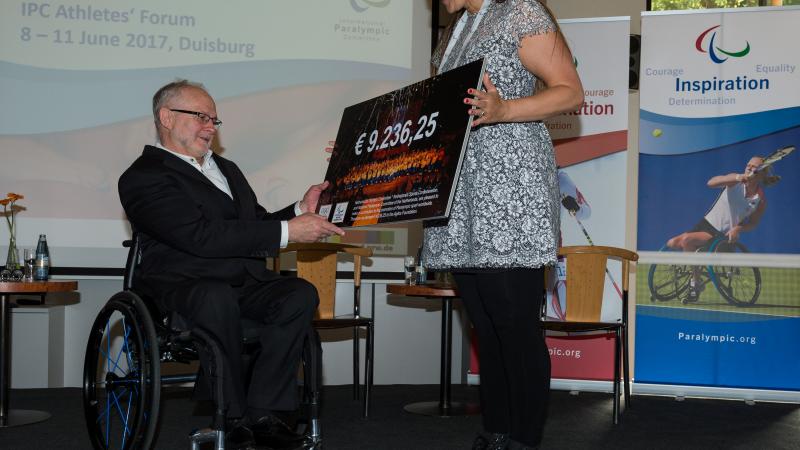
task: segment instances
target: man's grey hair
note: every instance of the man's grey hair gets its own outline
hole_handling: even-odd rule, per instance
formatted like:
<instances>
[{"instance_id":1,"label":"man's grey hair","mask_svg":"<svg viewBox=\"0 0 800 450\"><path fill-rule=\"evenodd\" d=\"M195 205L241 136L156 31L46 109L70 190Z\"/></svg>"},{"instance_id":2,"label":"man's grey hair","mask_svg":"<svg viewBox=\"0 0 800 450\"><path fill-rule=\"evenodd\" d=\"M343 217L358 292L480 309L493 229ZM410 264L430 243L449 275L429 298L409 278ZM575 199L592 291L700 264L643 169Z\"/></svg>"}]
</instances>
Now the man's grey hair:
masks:
<instances>
[{"instance_id":1,"label":"man's grey hair","mask_svg":"<svg viewBox=\"0 0 800 450\"><path fill-rule=\"evenodd\" d=\"M152 101L153 115L156 128L158 132L160 124L159 112L168 102L179 95L184 88L195 88L203 90L207 94L209 93L201 83L194 82L184 79L179 79L160 88L154 95Z\"/></svg>"}]
</instances>

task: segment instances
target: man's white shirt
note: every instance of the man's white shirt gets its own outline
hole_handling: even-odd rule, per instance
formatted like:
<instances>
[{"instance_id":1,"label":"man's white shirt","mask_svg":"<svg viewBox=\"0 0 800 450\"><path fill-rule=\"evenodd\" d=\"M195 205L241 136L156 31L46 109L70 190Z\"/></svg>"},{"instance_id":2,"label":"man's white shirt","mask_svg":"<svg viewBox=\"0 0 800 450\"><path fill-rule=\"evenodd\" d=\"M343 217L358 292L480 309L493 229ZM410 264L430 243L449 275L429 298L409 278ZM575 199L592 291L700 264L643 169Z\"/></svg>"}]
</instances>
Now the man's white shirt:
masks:
<instances>
[{"instance_id":1,"label":"man's white shirt","mask_svg":"<svg viewBox=\"0 0 800 450\"><path fill-rule=\"evenodd\" d=\"M219 189L233 199L229 184L226 178L219 168L212 156L214 152L210 148L204 156L202 165L193 157L175 152L163 146L160 142L156 142L155 146L172 154L184 161L196 169L201 173ZM288 222L284 220L281 223L281 236L280 247L285 248L288 243ZM303 214L300 208L300 202L296 202L294 208L295 215Z\"/></svg>"}]
</instances>

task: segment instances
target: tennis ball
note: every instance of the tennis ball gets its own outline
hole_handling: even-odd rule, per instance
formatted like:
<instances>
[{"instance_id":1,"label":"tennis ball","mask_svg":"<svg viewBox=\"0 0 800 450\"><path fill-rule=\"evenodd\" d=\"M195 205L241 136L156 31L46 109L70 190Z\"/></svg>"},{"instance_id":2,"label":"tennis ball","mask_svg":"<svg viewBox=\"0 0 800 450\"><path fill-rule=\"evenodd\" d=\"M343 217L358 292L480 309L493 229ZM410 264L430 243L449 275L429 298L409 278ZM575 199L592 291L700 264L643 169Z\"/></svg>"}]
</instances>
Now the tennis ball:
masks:
<instances>
[{"instance_id":1,"label":"tennis ball","mask_svg":"<svg viewBox=\"0 0 800 450\"><path fill-rule=\"evenodd\" d=\"M660 129L657 128L652 131L652 136L657 138L661 136L663 132L661 129Z\"/></svg>"}]
</instances>

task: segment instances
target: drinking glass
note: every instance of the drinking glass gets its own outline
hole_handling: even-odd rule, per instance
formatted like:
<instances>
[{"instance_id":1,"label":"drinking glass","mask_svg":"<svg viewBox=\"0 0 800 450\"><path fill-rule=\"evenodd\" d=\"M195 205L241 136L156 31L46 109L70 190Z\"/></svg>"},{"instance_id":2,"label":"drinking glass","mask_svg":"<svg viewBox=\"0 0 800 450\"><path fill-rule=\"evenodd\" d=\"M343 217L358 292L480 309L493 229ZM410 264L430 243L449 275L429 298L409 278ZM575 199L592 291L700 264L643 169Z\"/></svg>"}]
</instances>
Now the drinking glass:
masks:
<instances>
[{"instance_id":1,"label":"drinking glass","mask_svg":"<svg viewBox=\"0 0 800 450\"><path fill-rule=\"evenodd\" d=\"M405 281L406 284L416 284L416 271L415 258L412 256L406 256L404 259Z\"/></svg>"},{"instance_id":2,"label":"drinking glass","mask_svg":"<svg viewBox=\"0 0 800 450\"><path fill-rule=\"evenodd\" d=\"M32 281L35 262L35 253L34 249L30 248L24 248L24 281Z\"/></svg>"}]
</instances>

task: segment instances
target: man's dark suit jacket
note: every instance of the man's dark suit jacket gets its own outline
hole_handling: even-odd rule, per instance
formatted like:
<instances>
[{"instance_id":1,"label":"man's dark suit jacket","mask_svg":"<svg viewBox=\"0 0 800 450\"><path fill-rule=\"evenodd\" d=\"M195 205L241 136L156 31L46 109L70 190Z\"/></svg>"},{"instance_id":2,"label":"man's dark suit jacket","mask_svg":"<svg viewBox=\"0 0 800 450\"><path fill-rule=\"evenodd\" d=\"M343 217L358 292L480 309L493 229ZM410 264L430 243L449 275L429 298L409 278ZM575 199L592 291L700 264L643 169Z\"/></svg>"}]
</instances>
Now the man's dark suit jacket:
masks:
<instances>
[{"instance_id":1,"label":"man's dark suit jacket","mask_svg":"<svg viewBox=\"0 0 800 450\"><path fill-rule=\"evenodd\" d=\"M120 177L118 187L121 202L133 229L141 233L142 260L136 276L137 289L143 289L145 294L156 297L165 289L199 279L221 280L234 286L240 285L250 276L259 280L265 280L278 276L265 268L265 257L275 255L279 252L281 233L280 221L295 217L293 205L271 214L258 204L254 192L237 166L229 160L214 154L213 158L228 181L234 200L220 190L199 171L174 155L157 147L146 146L142 154Z\"/></svg>"}]
</instances>

